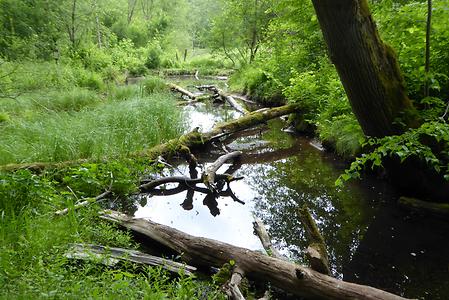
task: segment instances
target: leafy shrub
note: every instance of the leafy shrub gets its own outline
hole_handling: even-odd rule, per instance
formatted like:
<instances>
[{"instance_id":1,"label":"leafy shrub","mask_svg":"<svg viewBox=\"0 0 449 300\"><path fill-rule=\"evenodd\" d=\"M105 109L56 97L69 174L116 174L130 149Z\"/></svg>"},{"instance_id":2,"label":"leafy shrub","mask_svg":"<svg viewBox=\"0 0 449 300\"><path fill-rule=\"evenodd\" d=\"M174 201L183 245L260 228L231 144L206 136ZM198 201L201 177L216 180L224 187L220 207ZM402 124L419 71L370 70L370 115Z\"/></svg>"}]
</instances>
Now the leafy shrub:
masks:
<instances>
[{"instance_id":1,"label":"leafy shrub","mask_svg":"<svg viewBox=\"0 0 449 300\"><path fill-rule=\"evenodd\" d=\"M430 83L431 92L432 96L445 97L449 91L449 53L447 50L449 47L449 32L447 29L449 25L449 20L447 10L449 2L448 0L434 2L432 14L431 49L431 72L429 77L426 76L424 68L425 58L425 42L427 7L426 2L420 2L412 1L408 3L399 4L394 1L382 1L373 6L375 18L378 22L381 35L395 50L398 56L400 65L405 77L408 91L411 97L415 99L419 99L423 97L424 85L427 79Z\"/></svg>"},{"instance_id":2,"label":"leafy shrub","mask_svg":"<svg viewBox=\"0 0 449 300\"><path fill-rule=\"evenodd\" d=\"M161 65L161 54L162 52L160 48L156 46L151 46L148 50L145 62L145 66L149 69L158 69Z\"/></svg>"},{"instance_id":3,"label":"leafy shrub","mask_svg":"<svg viewBox=\"0 0 449 300\"><path fill-rule=\"evenodd\" d=\"M365 137L358 122L355 118L353 114L344 114L342 115L333 117L329 120L325 120L319 124L318 130L320 139L322 140L324 144L328 145L332 148L334 148L337 153L345 157L353 157L360 153L361 147Z\"/></svg>"},{"instance_id":4,"label":"leafy shrub","mask_svg":"<svg viewBox=\"0 0 449 300\"><path fill-rule=\"evenodd\" d=\"M449 127L445 122L437 121L433 121L425 123L417 129L410 129L402 135L388 136L380 139L376 138L370 139L364 144L374 149L371 152L363 154L354 161L348 170L337 180L336 184L339 185L352 178L359 178L362 170L368 167L373 169L377 167L382 167L383 160L388 157L395 157L399 159L401 163L413 157L425 162L430 168L441 174L447 180L449 180L449 160L447 154L449 151Z\"/></svg>"},{"instance_id":5,"label":"leafy shrub","mask_svg":"<svg viewBox=\"0 0 449 300\"><path fill-rule=\"evenodd\" d=\"M78 76L77 85L81 87L85 87L92 90L100 91L105 89L105 85L102 78L100 74L84 70L83 70L78 73Z\"/></svg>"}]
</instances>

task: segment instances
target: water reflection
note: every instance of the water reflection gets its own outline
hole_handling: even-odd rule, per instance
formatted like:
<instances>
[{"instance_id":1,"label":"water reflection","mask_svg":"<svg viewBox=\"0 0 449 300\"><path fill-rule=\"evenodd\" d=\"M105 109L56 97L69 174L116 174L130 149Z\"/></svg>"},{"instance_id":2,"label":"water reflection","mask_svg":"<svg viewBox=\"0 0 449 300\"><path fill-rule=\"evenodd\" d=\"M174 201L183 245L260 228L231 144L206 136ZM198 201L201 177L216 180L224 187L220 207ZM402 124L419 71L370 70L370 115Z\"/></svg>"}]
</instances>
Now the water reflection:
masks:
<instances>
[{"instance_id":1,"label":"water reflection","mask_svg":"<svg viewBox=\"0 0 449 300\"><path fill-rule=\"evenodd\" d=\"M240 204L227 197L208 198L201 193L185 191L168 197L160 196L146 196L147 204L138 207L135 216L149 218L156 222L171 226L197 236L208 237L258 251L263 248L253 233L252 224L254 214L265 223L274 243L281 253L297 261L303 261L302 252L307 246L303 229L298 218L298 207L307 204L327 243L332 272L345 280L371 285L410 297L423 297L429 299L443 299L448 295L449 269L449 226L447 222L410 216L389 205L398 196L385 184L369 178L360 183L350 184L340 190L335 187L334 182L345 166L329 154L321 152L309 144L309 140L292 136L281 131L283 124L278 121L270 122L269 130L255 129L230 137L229 150L243 150L242 166L235 172L235 176L244 176L244 180L231 183L232 189L245 205ZM216 123L233 117L233 113L227 110L221 112L213 105L200 104L196 109L187 108L187 112L192 118L191 129L198 126L207 131ZM207 150L197 158L204 167L213 162L220 153ZM179 165L179 171L173 171L169 174L188 174L188 165ZM231 166L226 164L218 172L224 172Z\"/></svg>"}]
</instances>

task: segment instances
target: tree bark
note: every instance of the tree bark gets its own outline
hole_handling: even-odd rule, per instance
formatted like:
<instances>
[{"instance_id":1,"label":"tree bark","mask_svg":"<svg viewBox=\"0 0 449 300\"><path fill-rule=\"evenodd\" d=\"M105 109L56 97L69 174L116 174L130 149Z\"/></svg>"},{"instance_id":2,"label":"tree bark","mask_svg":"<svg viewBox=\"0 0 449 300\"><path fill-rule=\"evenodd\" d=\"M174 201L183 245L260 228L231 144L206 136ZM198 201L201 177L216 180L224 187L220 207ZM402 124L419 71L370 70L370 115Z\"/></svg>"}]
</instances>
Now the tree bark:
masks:
<instances>
[{"instance_id":1,"label":"tree bark","mask_svg":"<svg viewBox=\"0 0 449 300\"><path fill-rule=\"evenodd\" d=\"M370 12L367 0L312 0L328 49L331 60L335 65L354 112L365 134L369 136L380 137L401 133L401 128L395 124L395 119L402 116L402 113L412 109L412 105L406 93L402 76L393 49L382 42ZM413 125L414 119L409 120L402 120L409 125Z\"/></svg>"},{"instance_id":2,"label":"tree bark","mask_svg":"<svg viewBox=\"0 0 449 300\"><path fill-rule=\"evenodd\" d=\"M102 214L101 218L117 223L126 228L146 236L182 254L185 261L194 265L209 267L212 266L219 267L233 259L237 266L251 279L263 282L269 281L275 286L293 294L299 296L314 299L382 299L405 299L395 295L375 288L342 281L320 273L306 267L270 257L258 252L210 239L191 236L185 233L167 226L143 219L136 219L111 210Z\"/></svg>"}]
</instances>

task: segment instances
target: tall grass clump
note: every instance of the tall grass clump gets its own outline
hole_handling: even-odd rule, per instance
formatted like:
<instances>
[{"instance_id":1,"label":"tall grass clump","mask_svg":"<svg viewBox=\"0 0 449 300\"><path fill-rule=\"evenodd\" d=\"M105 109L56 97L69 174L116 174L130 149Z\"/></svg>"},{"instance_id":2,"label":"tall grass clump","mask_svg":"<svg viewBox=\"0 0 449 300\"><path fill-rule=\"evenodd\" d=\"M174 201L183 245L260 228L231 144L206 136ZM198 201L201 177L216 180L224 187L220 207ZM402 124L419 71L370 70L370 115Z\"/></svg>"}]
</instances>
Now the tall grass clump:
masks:
<instances>
[{"instance_id":1,"label":"tall grass clump","mask_svg":"<svg viewBox=\"0 0 449 300\"><path fill-rule=\"evenodd\" d=\"M166 83L162 78L156 77L149 77L144 80L144 81L140 83L143 90L145 94L150 95L154 93L165 92L163 91L168 91L168 88Z\"/></svg>"},{"instance_id":2,"label":"tall grass clump","mask_svg":"<svg viewBox=\"0 0 449 300\"><path fill-rule=\"evenodd\" d=\"M42 112L33 114L29 119L17 118L5 123L0 134L2 142L0 146L0 164L40 161L61 161L82 158L94 158L122 156L141 149L147 148L179 135L182 131L182 125L181 113L176 109L174 96L164 93L157 93L144 97L135 97L127 101L106 103L92 108L87 108L77 112Z\"/></svg>"}]
</instances>

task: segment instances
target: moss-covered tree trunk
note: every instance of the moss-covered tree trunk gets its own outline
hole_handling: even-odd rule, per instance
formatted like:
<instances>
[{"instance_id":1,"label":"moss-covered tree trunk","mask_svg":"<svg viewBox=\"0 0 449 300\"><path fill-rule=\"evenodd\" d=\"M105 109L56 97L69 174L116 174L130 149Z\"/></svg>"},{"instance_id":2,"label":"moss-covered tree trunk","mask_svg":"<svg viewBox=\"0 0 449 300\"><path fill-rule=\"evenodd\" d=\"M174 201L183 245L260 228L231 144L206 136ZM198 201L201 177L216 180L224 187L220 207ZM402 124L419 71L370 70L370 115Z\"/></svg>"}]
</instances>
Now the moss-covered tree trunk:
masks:
<instances>
[{"instance_id":1,"label":"moss-covered tree trunk","mask_svg":"<svg viewBox=\"0 0 449 300\"><path fill-rule=\"evenodd\" d=\"M402 113L413 107L406 93L403 81L393 50L381 41L375 24L370 13L367 0L312 0L329 52L332 61L335 65L351 104L353 110L365 134L369 136L378 137L400 133L400 128L395 121L399 117L403 117Z\"/></svg>"}]
</instances>

